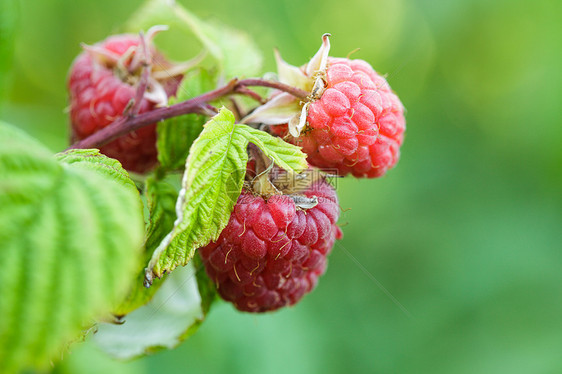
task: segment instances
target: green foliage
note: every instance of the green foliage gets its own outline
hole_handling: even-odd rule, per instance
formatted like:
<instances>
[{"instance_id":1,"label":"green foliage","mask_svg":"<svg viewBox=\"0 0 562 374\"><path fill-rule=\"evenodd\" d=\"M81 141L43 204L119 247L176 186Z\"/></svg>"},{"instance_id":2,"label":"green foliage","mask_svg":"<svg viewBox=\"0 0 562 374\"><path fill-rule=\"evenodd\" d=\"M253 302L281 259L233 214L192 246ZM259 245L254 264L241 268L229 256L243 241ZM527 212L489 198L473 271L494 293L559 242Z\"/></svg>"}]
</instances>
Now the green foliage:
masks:
<instances>
[{"instance_id":1,"label":"green foliage","mask_svg":"<svg viewBox=\"0 0 562 374\"><path fill-rule=\"evenodd\" d=\"M12 58L14 51L15 32L18 18L18 4L16 0L3 0L0 4L0 98L4 93L4 86L6 78L12 65Z\"/></svg>"},{"instance_id":2,"label":"green foliage","mask_svg":"<svg viewBox=\"0 0 562 374\"><path fill-rule=\"evenodd\" d=\"M284 141L280 138L274 137L267 133L244 125L237 125L239 130L247 140L248 142L252 143L262 150L265 155L273 160L277 165L286 170L294 170L299 172L307 168L308 164L305 159L306 155L301 151L299 147L292 146Z\"/></svg>"},{"instance_id":3,"label":"green foliage","mask_svg":"<svg viewBox=\"0 0 562 374\"><path fill-rule=\"evenodd\" d=\"M56 154L55 157L58 161L71 165L76 168L91 170L117 182L129 190L134 194L139 195L135 184L129 177L127 171L123 169L119 161L108 157L100 153L99 149L74 149Z\"/></svg>"},{"instance_id":4,"label":"green foliage","mask_svg":"<svg viewBox=\"0 0 562 374\"><path fill-rule=\"evenodd\" d=\"M217 22L207 23L203 22L182 8L178 10L179 15L187 24L191 25L193 30L203 43L204 45L217 60L226 79L237 77L241 77L252 76L261 73L261 68L263 57L252 40L247 34Z\"/></svg>"},{"instance_id":5,"label":"green foliage","mask_svg":"<svg viewBox=\"0 0 562 374\"><path fill-rule=\"evenodd\" d=\"M104 351L116 358L123 359L128 359L167 348L173 348L194 333L204 319L214 295L205 288L201 295L198 287L199 279L195 273L199 273L202 267L196 268L191 265L178 269L168 276L151 301L146 305L135 310L125 317L125 323L120 325L102 323L93 338L95 343Z\"/></svg>"},{"instance_id":6,"label":"green foliage","mask_svg":"<svg viewBox=\"0 0 562 374\"><path fill-rule=\"evenodd\" d=\"M192 263L195 270L195 274L197 282L198 289L201 300L201 308L204 314L207 314L210 310L212 304L216 301L218 297L215 283L208 277L204 269L204 265L202 260L200 256L194 256ZM187 333L191 333L195 332L195 329L193 329Z\"/></svg>"},{"instance_id":7,"label":"green foliage","mask_svg":"<svg viewBox=\"0 0 562 374\"><path fill-rule=\"evenodd\" d=\"M183 168L191 145L203 129L203 126L207 119L206 116L198 114L189 114L171 118L159 123L157 128L158 134L157 146L158 150L158 157L161 167L172 170ZM186 75L178 89L177 93L177 97L170 99L170 105L190 99L209 91L215 88L215 80L212 74L203 69L198 69Z\"/></svg>"},{"instance_id":8,"label":"green foliage","mask_svg":"<svg viewBox=\"0 0 562 374\"><path fill-rule=\"evenodd\" d=\"M247 34L216 22L204 22L179 4L164 0L148 0L127 22L126 29L136 32L142 29L147 29L156 24L163 24L178 28L184 31L189 35L195 35L214 58L219 66L220 75L227 79L237 77L260 75L263 58L259 50Z\"/></svg>"},{"instance_id":9,"label":"green foliage","mask_svg":"<svg viewBox=\"0 0 562 374\"><path fill-rule=\"evenodd\" d=\"M146 181L145 190L146 198L150 217L147 229L144 259L137 271L137 275L130 291L123 303L116 308L113 312L119 316L123 316L127 314L150 301L163 282L161 279L156 279L151 288L144 287L144 269L151 257L154 251L167 234L172 230L175 218L175 206L178 195L177 189L164 180L160 180L150 176Z\"/></svg>"},{"instance_id":10,"label":"green foliage","mask_svg":"<svg viewBox=\"0 0 562 374\"><path fill-rule=\"evenodd\" d=\"M216 240L227 223L233 207L241 191L248 159L247 150L248 142L253 142L282 167L299 172L307 167L305 156L298 147L285 143L281 139L275 140L270 134L252 129L245 125L235 123L234 115L224 108L208 122L198 139L193 143L187 160L177 207L178 216L173 229L155 251L147 269L147 278L150 282L152 275L159 277L178 266L187 264L197 248L207 245L211 240Z\"/></svg>"},{"instance_id":11,"label":"green foliage","mask_svg":"<svg viewBox=\"0 0 562 374\"><path fill-rule=\"evenodd\" d=\"M150 220L147 232L147 240L146 244L147 252L152 253L163 239L167 233L169 233L173 227L176 210L176 203L178 196L178 191L169 183L163 180L159 180L153 177L149 177L146 183L146 194L148 206L150 214Z\"/></svg>"},{"instance_id":12,"label":"green foliage","mask_svg":"<svg viewBox=\"0 0 562 374\"><path fill-rule=\"evenodd\" d=\"M217 305L203 329L174 350L120 365L130 370L97 366L105 355L94 348L81 352L83 344L76 344L62 362L80 362L64 373L164 372L217 373L430 373L434 374L505 373L561 373L562 257L559 249L562 220L562 151L561 100L562 94L561 1L468 1L432 2L383 0L346 2L331 0L304 2L268 2L252 0L201 2L177 0L198 16L209 16L249 31L266 54L269 70L275 69L270 47L277 46L289 62L303 61L314 53L319 35L329 30L333 36L333 56L345 56L358 46L362 49L350 56L368 61L389 80L407 108L407 135L398 167L381 180L337 180L345 234L342 244L415 316L411 321L353 263L337 245L329 258L329 269L316 291L296 307L260 317L237 312L228 305ZM139 4L139 0L80 0L34 1L0 0L0 7L11 2L20 4L19 23L11 49L0 52L0 66L15 52L10 81L4 87L1 118L27 130L53 150L65 149L67 137L67 95L64 84L70 62L80 51L79 42L94 43L110 35ZM197 54L196 38L173 28L155 38L167 56ZM37 194L52 181L36 173L27 177ZM0 9L0 23L10 17Z\"/></svg>"},{"instance_id":13,"label":"green foliage","mask_svg":"<svg viewBox=\"0 0 562 374\"><path fill-rule=\"evenodd\" d=\"M103 317L120 299L129 284L138 259L143 237L142 222L138 193L133 190L124 170L114 161L93 151L72 151L57 156L58 163L42 145L16 129L0 124L0 232L0 285L0 361L4 373L15 372L26 366L44 367L51 360L59 357L63 344L79 336L81 330L90 326L95 318Z\"/></svg>"}]
</instances>

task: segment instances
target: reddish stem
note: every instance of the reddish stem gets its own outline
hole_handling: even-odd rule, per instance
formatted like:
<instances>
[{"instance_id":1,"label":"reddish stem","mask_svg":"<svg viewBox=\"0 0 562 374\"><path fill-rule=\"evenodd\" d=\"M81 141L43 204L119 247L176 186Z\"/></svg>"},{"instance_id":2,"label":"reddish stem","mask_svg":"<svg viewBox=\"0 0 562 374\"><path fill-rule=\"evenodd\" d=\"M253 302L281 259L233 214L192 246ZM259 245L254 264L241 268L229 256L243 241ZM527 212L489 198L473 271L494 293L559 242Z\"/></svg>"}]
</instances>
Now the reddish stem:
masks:
<instances>
[{"instance_id":1,"label":"reddish stem","mask_svg":"<svg viewBox=\"0 0 562 374\"><path fill-rule=\"evenodd\" d=\"M264 104L266 101L263 97L254 91L248 88L244 87L240 87L236 89L236 93L241 94L247 96L260 103L260 104Z\"/></svg>"},{"instance_id":2,"label":"reddish stem","mask_svg":"<svg viewBox=\"0 0 562 374\"><path fill-rule=\"evenodd\" d=\"M250 79L245 79L239 82L239 86L259 86L272 88L280 90L288 93L304 101L308 98L309 93L301 89L280 82L267 80L258 78L248 78Z\"/></svg>"},{"instance_id":3,"label":"reddish stem","mask_svg":"<svg viewBox=\"0 0 562 374\"><path fill-rule=\"evenodd\" d=\"M238 90L247 86L260 86L274 88L288 93L304 101L309 94L304 90L281 83L257 78L240 80L233 79L224 86L191 99L168 107L157 108L148 112L133 116L123 116L118 119L106 127L86 138L75 143L68 149L98 148L121 136L146 126L169 118L191 113L201 113L202 109L207 107L208 102L212 101L224 96L234 93Z\"/></svg>"}]
</instances>

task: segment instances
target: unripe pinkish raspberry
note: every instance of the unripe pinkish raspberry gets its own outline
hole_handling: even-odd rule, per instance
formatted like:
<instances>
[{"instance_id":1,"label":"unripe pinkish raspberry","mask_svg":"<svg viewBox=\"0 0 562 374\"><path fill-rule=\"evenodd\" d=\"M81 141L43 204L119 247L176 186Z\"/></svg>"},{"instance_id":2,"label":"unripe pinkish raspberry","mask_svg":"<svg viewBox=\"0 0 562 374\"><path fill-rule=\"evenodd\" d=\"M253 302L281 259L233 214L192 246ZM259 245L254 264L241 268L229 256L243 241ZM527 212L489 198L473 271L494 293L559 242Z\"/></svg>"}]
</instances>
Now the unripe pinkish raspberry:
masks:
<instances>
[{"instance_id":1,"label":"unripe pinkish raspberry","mask_svg":"<svg viewBox=\"0 0 562 374\"><path fill-rule=\"evenodd\" d=\"M311 92L309 99L303 106L296 106L291 118L286 115L272 116L276 109L283 109L278 113L288 113L287 94L275 94L271 101L251 114L245 122L259 122L263 120L270 125L271 132L301 147L308 156L309 163L323 169L336 169L340 175L352 174L357 177L380 177L398 161L405 130L404 107L385 79L380 75L365 61L356 59L328 57L329 43L325 35L323 46L310 63L300 68L291 67L278 57L280 78Z\"/></svg>"}]
</instances>

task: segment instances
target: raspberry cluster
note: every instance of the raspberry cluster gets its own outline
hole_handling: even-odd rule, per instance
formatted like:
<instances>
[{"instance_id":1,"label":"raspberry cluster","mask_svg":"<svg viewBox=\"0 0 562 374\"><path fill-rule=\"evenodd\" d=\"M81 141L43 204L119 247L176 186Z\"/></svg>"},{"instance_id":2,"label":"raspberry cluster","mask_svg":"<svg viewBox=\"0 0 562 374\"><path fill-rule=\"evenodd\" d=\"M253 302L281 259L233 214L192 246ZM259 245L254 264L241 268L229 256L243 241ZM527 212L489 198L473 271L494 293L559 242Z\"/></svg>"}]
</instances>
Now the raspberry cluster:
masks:
<instances>
[{"instance_id":1,"label":"raspberry cluster","mask_svg":"<svg viewBox=\"0 0 562 374\"><path fill-rule=\"evenodd\" d=\"M342 233L336 223L339 216L339 207L335 191L326 181L317 181L304 191L303 196L317 199L318 204L310 209L299 209L290 195L275 195L266 199L249 191L244 191L238 199L228 224L217 240L199 251L204 261L207 274L216 283L218 291L223 298L233 303L237 309L250 312L260 312L271 311L297 302L307 293L314 289L320 276L326 271L326 257L330 252L336 239L341 239Z\"/></svg>"},{"instance_id":2,"label":"raspberry cluster","mask_svg":"<svg viewBox=\"0 0 562 374\"><path fill-rule=\"evenodd\" d=\"M338 226L339 208L336 192L323 178L307 179L306 172L293 181L280 183L279 176L285 172L269 163L269 158L250 146L245 185L226 226L217 240L199 250L209 277L214 281L221 296L241 311L256 312L272 311L296 303L316 286L318 279L326 270L327 256L342 233ZM273 94L266 103L250 111L240 122L269 125L270 132L300 146L307 155L309 164L324 170L337 170L338 174L370 178L381 177L398 162L405 131L404 106L385 80L366 61L329 57L329 34L324 34L320 50L308 63L300 67L289 65L277 54L280 86L286 86ZM146 83L141 103L133 104L140 114L149 111L159 104L166 105L168 96L174 95L183 76L163 56L141 36L124 34L113 36L87 49L74 62L69 75L70 113L73 140L84 139L126 114ZM116 139L101 148L103 153L120 161L127 170L141 173L150 170L157 162L155 123ZM138 64L140 58L149 56L150 76L146 82L142 81L148 72ZM159 75L154 72L157 66L163 67ZM268 81L264 86L274 87L275 82Z\"/></svg>"}]
</instances>

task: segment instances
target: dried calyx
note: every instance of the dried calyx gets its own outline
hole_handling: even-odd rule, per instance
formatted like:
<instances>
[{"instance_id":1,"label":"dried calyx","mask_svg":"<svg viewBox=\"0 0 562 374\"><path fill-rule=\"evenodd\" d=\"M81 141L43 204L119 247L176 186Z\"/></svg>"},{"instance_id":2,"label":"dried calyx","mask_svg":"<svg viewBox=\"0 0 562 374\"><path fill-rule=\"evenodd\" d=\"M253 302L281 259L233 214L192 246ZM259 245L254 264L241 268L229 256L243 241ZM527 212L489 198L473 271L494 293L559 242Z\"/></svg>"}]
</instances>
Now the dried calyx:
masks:
<instances>
[{"instance_id":1,"label":"dried calyx","mask_svg":"<svg viewBox=\"0 0 562 374\"><path fill-rule=\"evenodd\" d=\"M312 208L318 204L316 196L308 197L302 194L311 187L316 182L325 180L328 175L317 169L308 169L298 174L288 171L282 169L277 166L254 145L250 144L249 148L250 158L248 163L244 185L245 189L267 200L269 198L276 195L287 195L294 201L297 208L304 210Z\"/></svg>"},{"instance_id":2,"label":"dried calyx","mask_svg":"<svg viewBox=\"0 0 562 374\"><path fill-rule=\"evenodd\" d=\"M167 106L169 94L176 91L178 85L184 73L199 63L205 56L204 52L191 60L179 63L171 63L153 47L153 39L159 32L167 30L168 26L158 25L150 28L145 34L141 32L136 43L130 45L125 52L121 54L108 50L106 46L81 44L83 49L90 54L95 62L104 67L113 70L115 76L125 83L131 86L139 86L143 78L143 71L148 70L145 83L146 87L143 97L157 106Z\"/></svg>"},{"instance_id":3,"label":"dried calyx","mask_svg":"<svg viewBox=\"0 0 562 374\"><path fill-rule=\"evenodd\" d=\"M282 83L299 88L310 93L304 102L287 93L281 92L272 96L271 100L265 104L259 107L241 121L244 123L261 123L269 125L288 123L289 132L292 136L297 137L305 130L306 124L306 120L310 103L320 99L326 87L326 73L330 44L329 40L330 34L324 34L322 37L322 44L319 50L308 63L300 67L294 66L289 64L281 58L279 52L275 49L275 55L278 71L278 80Z\"/></svg>"}]
</instances>

